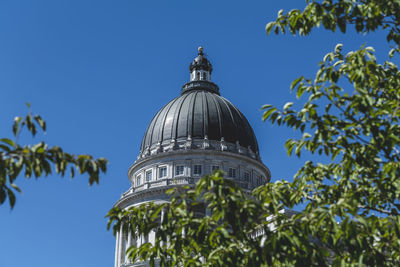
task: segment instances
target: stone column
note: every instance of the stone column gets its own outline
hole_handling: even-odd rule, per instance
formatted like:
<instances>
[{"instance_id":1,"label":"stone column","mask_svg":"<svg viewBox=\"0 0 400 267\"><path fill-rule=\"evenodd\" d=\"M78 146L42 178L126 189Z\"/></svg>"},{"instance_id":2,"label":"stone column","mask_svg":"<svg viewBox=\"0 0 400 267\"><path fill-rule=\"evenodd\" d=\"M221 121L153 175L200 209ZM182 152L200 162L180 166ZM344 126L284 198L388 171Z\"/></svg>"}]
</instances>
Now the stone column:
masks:
<instances>
[{"instance_id":1,"label":"stone column","mask_svg":"<svg viewBox=\"0 0 400 267\"><path fill-rule=\"evenodd\" d=\"M119 267L119 261L118 263L119 255L119 241L120 237L119 230L116 234L116 238L115 253L115 267Z\"/></svg>"},{"instance_id":2,"label":"stone column","mask_svg":"<svg viewBox=\"0 0 400 267\"><path fill-rule=\"evenodd\" d=\"M121 229L121 235L120 252L120 261L119 259L120 263L120 267L124 262L125 264L125 258L126 240L127 234L122 231L122 227Z\"/></svg>"},{"instance_id":3,"label":"stone column","mask_svg":"<svg viewBox=\"0 0 400 267\"><path fill-rule=\"evenodd\" d=\"M122 224L118 233L118 253L117 251L118 256L116 261L117 263L117 267L120 267L123 262L123 257L122 255L124 251L124 246L125 242L123 233L122 228Z\"/></svg>"},{"instance_id":4,"label":"stone column","mask_svg":"<svg viewBox=\"0 0 400 267\"><path fill-rule=\"evenodd\" d=\"M129 230L127 239L126 250L130 248L132 244L132 235L130 230ZM125 257L125 262L130 262L129 258L128 257L128 253L124 253L126 254Z\"/></svg>"},{"instance_id":5,"label":"stone column","mask_svg":"<svg viewBox=\"0 0 400 267\"><path fill-rule=\"evenodd\" d=\"M160 228L161 226L161 225L163 221L165 212L165 208L163 208L160 213ZM160 245L163 246L163 241L161 241Z\"/></svg>"}]
</instances>

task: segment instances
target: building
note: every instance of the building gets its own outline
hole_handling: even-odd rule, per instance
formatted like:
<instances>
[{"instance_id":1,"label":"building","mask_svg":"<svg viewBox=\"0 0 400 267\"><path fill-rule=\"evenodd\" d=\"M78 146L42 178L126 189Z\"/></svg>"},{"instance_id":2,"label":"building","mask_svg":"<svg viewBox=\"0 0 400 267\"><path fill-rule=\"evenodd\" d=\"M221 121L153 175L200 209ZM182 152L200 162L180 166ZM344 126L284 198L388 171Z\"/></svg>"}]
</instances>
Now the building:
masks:
<instances>
[{"instance_id":1,"label":"building","mask_svg":"<svg viewBox=\"0 0 400 267\"><path fill-rule=\"evenodd\" d=\"M190 65L190 81L183 85L180 96L176 97L158 111L150 123L143 138L138 158L129 169L128 174L132 187L120 197L115 206L125 208L151 201L158 203L168 202L169 198L165 193L168 188L184 185L194 185L199 178L220 168L225 171L228 179L232 179L243 188L250 191L259 185L267 183L270 179L270 172L260 159L258 143L251 127L244 115L231 103L220 95L219 87L211 81L212 65L203 53L203 47L199 47L197 56ZM133 236L120 231L116 236L115 267L146 266L146 263L130 263L125 254L126 249L132 245L140 246L141 243L154 241L154 233L147 236Z\"/></svg>"}]
</instances>

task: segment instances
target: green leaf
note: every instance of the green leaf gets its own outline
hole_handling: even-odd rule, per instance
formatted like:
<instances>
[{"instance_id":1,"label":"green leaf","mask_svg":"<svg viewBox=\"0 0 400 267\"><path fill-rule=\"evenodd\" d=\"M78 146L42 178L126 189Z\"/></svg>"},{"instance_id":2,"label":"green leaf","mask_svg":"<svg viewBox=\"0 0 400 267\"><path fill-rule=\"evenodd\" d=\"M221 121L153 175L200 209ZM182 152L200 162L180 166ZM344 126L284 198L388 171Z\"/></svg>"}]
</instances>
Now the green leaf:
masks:
<instances>
[{"instance_id":1,"label":"green leaf","mask_svg":"<svg viewBox=\"0 0 400 267\"><path fill-rule=\"evenodd\" d=\"M11 185L10 183L10 186L20 193L22 192L20 188L16 185L12 183Z\"/></svg>"},{"instance_id":2,"label":"green leaf","mask_svg":"<svg viewBox=\"0 0 400 267\"><path fill-rule=\"evenodd\" d=\"M273 107L270 108L266 111L263 113L263 119L264 121L268 119L273 113L277 111L277 109Z\"/></svg>"},{"instance_id":3,"label":"green leaf","mask_svg":"<svg viewBox=\"0 0 400 267\"><path fill-rule=\"evenodd\" d=\"M284 105L283 109L286 110L290 108L293 104L293 102L288 102Z\"/></svg>"},{"instance_id":4,"label":"green leaf","mask_svg":"<svg viewBox=\"0 0 400 267\"><path fill-rule=\"evenodd\" d=\"M290 90L292 90L296 87L298 83L304 79L303 75L302 77L301 75L300 77L296 79L292 82L290 86Z\"/></svg>"},{"instance_id":5,"label":"green leaf","mask_svg":"<svg viewBox=\"0 0 400 267\"><path fill-rule=\"evenodd\" d=\"M266 26L266 30L267 34L271 34L270 33L274 25L274 23L272 22L268 23Z\"/></svg>"},{"instance_id":6,"label":"green leaf","mask_svg":"<svg viewBox=\"0 0 400 267\"><path fill-rule=\"evenodd\" d=\"M14 118L14 122L12 128L12 130L15 137L18 133L20 128L20 124L22 120L22 118L17 116L17 117Z\"/></svg>"},{"instance_id":7,"label":"green leaf","mask_svg":"<svg viewBox=\"0 0 400 267\"><path fill-rule=\"evenodd\" d=\"M342 50L343 44L340 43L336 45L334 50L336 54L340 54Z\"/></svg>"},{"instance_id":8,"label":"green leaf","mask_svg":"<svg viewBox=\"0 0 400 267\"><path fill-rule=\"evenodd\" d=\"M46 123L39 115L35 115L34 118L39 125L42 129L44 131L46 131Z\"/></svg>"},{"instance_id":9,"label":"green leaf","mask_svg":"<svg viewBox=\"0 0 400 267\"><path fill-rule=\"evenodd\" d=\"M16 200L15 194L8 188L6 188L7 193L11 209L12 208L13 208L15 204Z\"/></svg>"},{"instance_id":10,"label":"green leaf","mask_svg":"<svg viewBox=\"0 0 400 267\"><path fill-rule=\"evenodd\" d=\"M12 139L3 138L1 139L0 140L0 141L11 146L11 147L15 147L15 145L14 141L10 140Z\"/></svg>"}]
</instances>

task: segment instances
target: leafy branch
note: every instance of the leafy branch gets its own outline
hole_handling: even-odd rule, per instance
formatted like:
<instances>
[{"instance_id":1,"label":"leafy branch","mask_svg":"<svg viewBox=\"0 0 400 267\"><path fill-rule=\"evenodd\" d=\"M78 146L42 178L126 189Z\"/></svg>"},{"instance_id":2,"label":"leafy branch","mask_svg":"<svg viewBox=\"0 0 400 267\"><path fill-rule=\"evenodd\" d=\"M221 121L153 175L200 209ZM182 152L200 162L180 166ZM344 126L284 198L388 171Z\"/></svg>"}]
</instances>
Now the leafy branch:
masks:
<instances>
[{"instance_id":1,"label":"leafy branch","mask_svg":"<svg viewBox=\"0 0 400 267\"><path fill-rule=\"evenodd\" d=\"M22 146L18 144L18 138L25 126L33 137L37 134L38 130L46 131L46 122L38 115L34 115L30 112L24 117L15 117L12 130L15 140L4 138L0 138L0 204L3 204L7 198L12 209L14 207L16 200L15 192L21 192L21 190L15 183L16 180L22 173L26 178L46 176L54 172L64 177L68 172L72 178L75 176L75 169L80 174L88 173L89 177L89 184L99 183L99 179L100 173L105 173L107 169L107 160L103 158L94 159L91 155L76 155L64 152L62 148L57 146L49 147L46 143L42 142L32 145L26 145Z\"/></svg>"}]
</instances>

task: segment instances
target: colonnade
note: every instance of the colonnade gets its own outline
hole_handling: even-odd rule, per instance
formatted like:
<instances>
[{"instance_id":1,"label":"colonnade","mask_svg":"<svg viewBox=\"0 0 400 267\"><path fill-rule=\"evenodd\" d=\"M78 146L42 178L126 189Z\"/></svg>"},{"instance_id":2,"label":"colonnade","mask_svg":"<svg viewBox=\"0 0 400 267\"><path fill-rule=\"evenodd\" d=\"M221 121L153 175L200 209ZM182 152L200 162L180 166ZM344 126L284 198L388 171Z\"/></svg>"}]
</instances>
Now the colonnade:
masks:
<instances>
[{"instance_id":1,"label":"colonnade","mask_svg":"<svg viewBox=\"0 0 400 267\"><path fill-rule=\"evenodd\" d=\"M123 226L121 224L120 230L116 234L116 238L115 261L115 267L121 267L125 265L130 266L129 263L132 263L128 257L127 250L132 246L139 246L145 243L149 242L154 243L155 237L155 232L152 230L148 236L140 235L141 236L136 236L130 231L127 232L123 231ZM161 218L163 218L164 210L161 210Z\"/></svg>"}]
</instances>

